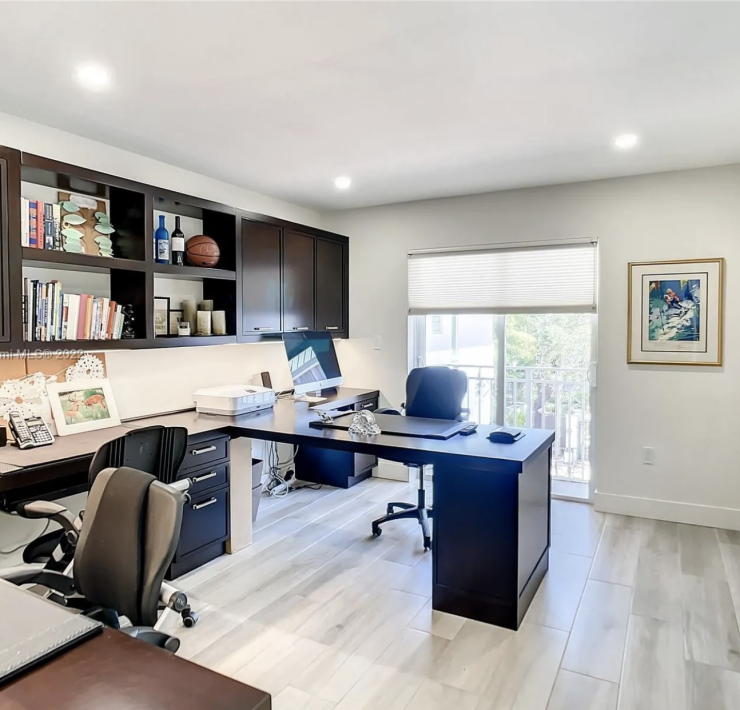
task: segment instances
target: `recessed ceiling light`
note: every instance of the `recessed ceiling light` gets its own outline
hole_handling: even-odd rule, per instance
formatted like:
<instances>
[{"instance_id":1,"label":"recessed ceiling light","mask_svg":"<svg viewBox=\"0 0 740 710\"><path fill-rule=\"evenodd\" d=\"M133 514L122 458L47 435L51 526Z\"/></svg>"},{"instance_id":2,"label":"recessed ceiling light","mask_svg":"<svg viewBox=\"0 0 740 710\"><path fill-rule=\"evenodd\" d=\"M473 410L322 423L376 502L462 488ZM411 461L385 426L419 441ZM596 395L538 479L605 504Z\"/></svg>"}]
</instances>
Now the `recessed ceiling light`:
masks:
<instances>
[{"instance_id":1,"label":"recessed ceiling light","mask_svg":"<svg viewBox=\"0 0 740 710\"><path fill-rule=\"evenodd\" d=\"M617 149L622 150L628 150L634 148L638 142L638 137L634 134L625 134L617 136L614 140L614 145Z\"/></svg>"},{"instance_id":2,"label":"recessed ceiling light","mask_svg":"<svg viewBox=\"0 0 740 710\"><path fill-rule=\"evenodd\" d=\"M351 178L347 176L340 176L335 179L334 183L336 188L341 189L346 189L350 187L351 183Z\"/></svg>"},{"instance_id":3,"label":"recessed ceiling light","mask_svg":"<svg viewBox=\"0 0 740 710\"><path fill-rule=\"evenodd\" d=\"M101 65L93 63L89 63L78 66L75 72L75 79L85 88L96 91L104 90L109 87L111 80L111 75L109 70L105 67Z\"/></svg>"}]
</instances>

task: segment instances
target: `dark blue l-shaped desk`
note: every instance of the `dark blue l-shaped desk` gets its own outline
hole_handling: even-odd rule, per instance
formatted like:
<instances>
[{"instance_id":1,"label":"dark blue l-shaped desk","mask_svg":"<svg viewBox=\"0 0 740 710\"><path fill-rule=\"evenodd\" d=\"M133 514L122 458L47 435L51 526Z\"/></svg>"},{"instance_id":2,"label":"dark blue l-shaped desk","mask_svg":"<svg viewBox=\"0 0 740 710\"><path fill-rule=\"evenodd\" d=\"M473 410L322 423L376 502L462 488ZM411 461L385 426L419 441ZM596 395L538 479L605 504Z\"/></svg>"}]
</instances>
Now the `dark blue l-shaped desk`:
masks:
<instances>
[{"instance_id":1,"label":"dark blue l-shaped desk","mask_svg":"<svg viewBox=\"0 0 740 710\"><path fill-rule=\"evenodd\" d=\"M486 436L494 427L479 426L475 435L438 440L380 434L374 437L355 436L344 430L312 428L309 423L317 418L306 403L279 399L273 410L241 416L220 416L183 412L127 422L127 427L157 424L187 427L191 436L211 432L227 432L233 439L244 438L366 454L406 464L432 465L434 469L433 592L433 609L513 629L518 628L547 570L550 541L550 463L554 432L530 429L522 439L511 445L491 443ZM339 408L377 391L340 388L326 405ZM232 527L241 496L249 493L235 490L232 479ZM16 450L8 463L19 465L24 453ZM74 436L63 440L67 451ZM57 444L47 449L50 459ZM0 463L7 459L0 451Z\"/></svg>"}]
</instances>

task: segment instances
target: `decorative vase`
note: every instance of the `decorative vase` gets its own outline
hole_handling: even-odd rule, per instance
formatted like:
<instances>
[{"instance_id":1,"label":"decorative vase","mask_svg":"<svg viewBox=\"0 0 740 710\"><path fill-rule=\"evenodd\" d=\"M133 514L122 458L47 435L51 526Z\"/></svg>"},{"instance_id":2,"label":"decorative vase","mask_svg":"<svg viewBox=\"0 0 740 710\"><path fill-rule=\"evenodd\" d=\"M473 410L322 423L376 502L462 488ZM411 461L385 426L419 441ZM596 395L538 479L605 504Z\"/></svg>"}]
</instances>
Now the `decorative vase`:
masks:
<instances>
[{"instance_id":1,"label":"decorative vase","mask_svg":"<svg viewBox=\"0 0 740 710\"><path fill-rule=\"evenodd\" d=\"M195 300L191 299L184 299L182 302L182 307L183 315L182 320L188 322L190 325L190 334L196 334L196 317L197 309Z\"/></svg>"},{"instance_id":2,"label":"decorative vase","mask_svg":"<svg viewBox=\"0 0 740 710\"><path fill-rule=\"evenodd\" d=\"M211 319L212 311L197 311L197 328L196 335L201 336L210 336L212 332L211 329Z\"/></svg>"},{"instance_id":3,"label":"decorative vase","mask_svg":"<svg viewBox=\"0 0 740 710\"><path fill-rule=\"evenodd\" d=\"M221 311L212 311L212 319L213 335L226 335L226 328L225 311L219 310Z\"/></svg>"}]
</instances>

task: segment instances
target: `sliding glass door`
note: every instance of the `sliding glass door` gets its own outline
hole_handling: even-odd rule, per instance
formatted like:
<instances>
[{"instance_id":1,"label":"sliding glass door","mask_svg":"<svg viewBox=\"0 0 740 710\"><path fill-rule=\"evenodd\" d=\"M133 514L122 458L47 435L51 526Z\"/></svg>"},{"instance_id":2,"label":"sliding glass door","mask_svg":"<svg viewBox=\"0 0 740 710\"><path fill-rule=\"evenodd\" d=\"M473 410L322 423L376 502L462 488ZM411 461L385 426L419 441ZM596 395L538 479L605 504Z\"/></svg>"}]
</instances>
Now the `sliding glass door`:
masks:
<instances>
[{"instance_id":1,"label":"sliding glass door","mask_svg":"<svg viewBox=\"0 0 740 710\"><path fill-rule=\"evenodd\" d=\"M411 349L410 366L443 365L463 370L468 375L469 387L466 404L471 420L483 424L502 424L506 426L549 429L555 432L553 452L553 478L564 481L589 483L591 475L591 431L592 411L591 372L595 358L593 351L595 315L581 313L571 314L554 313L550 314L449 314L410 317Z\"/></svg>"},{"instance_id":2,"label":"sliding glass door","mask_svg":"<svg viewBox=\"0 0 740 710\"><path fill-rule=\"evenodd\" d=\"M552 476L567 485L559 486L561 494L587 498L592 472L596 317L596 242L584 240L576 242L409 254L410 367L422 365L447 365L465 371L469 380L467 403L472 420L479 423L554 430Z\"/></svg>"}]
</instances>

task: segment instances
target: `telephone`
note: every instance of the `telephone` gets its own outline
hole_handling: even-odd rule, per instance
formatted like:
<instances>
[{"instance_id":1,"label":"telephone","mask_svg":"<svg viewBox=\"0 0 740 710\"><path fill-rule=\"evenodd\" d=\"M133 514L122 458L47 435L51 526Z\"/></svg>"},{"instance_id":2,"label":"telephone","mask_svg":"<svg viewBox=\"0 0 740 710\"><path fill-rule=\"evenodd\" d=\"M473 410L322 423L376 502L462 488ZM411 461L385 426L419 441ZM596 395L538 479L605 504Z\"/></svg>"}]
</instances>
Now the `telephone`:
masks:
<instances>
[{"instance_id":1,"label":"telephone","mask_svg":"<svg viewBox=\"0 0 740 710\"><path fill-rule=\"evenodd\" d=\"M16 444L21 449L27 449L52 444L54 441L54 437L45 421L39 416L29 416L24 418L19 412L10 412L8 422Z\"/></svg>"}]
</instances>

